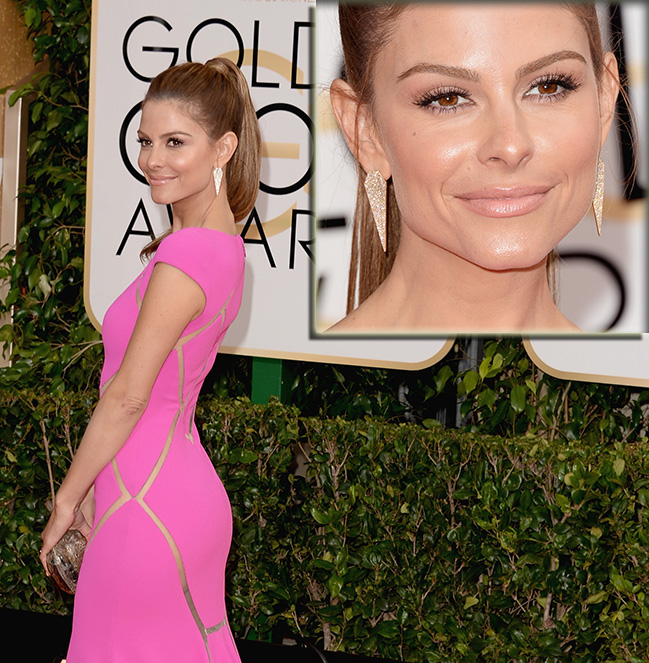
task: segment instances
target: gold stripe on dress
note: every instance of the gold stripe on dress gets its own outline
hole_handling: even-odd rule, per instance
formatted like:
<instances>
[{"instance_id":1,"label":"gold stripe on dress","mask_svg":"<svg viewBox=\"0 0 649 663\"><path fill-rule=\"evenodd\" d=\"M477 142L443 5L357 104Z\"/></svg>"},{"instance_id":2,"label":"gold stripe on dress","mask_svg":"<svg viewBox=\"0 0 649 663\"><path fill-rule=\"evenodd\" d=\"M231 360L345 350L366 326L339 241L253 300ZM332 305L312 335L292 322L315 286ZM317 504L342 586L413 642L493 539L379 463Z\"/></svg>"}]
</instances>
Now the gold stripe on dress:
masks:
<instances>
[{"instance_id":1,"label":"gold stripe on dress","mask_svg":"<svg viewBox=\"0 0 649 663\"><path fill-rule=\"evenodd\" d=\"M178 547L171 534L164 524L144 500L140 496L136 496L136 500L142 507L159 529L167 541L175 560L183 592L190 611L202 637L210 663L212 660L207 638L208 633L200 617L189 588L184 564Z\"/></svg>"},{"instance_id":2,"label":"gold stripe on dress","mask_svg":"<svg viewBox=\"0 0 649 663\"><path fill-rule=\"evenodd\" d=\"M190 340L194 338L207 329L220 317L224 316L228 305L234 293L234 288L228 296L228 297L222 307L215 316L202 327L184 336L180 337L178 342L174 347L177 349L181 347Z\"/></svg>"},{"instance_id":3,"label":"gold stripe on dress","mask_svg":"<svg viewBox=\"0 0 649 663\"><path fill-rule=\"evenodd\" d=\"M116 458L112 459L111 464L121 495L104 513L94 530L88 542L89 543L93 540L97 533L108 519L114 513L122 506L132 499L132 496L126 487L120 473Z\"/></svg>"},{"instance_id":4,"label":"gold stripe on dress","mask_svg":"<svg viewBox=\"0 0 649 663\"><path fill-rule=\"evenodd\" d=\"M206 634L209 635L218 631L226 624L226 620L225 617L222 621L215 625L206 629Z\"/></svg>"},{"instance_id":5,"label":"gold stripe on dress","mask_svg":"<svg viewBox=\"0 0 649 663\"><path fill-rule=\"evenodd\" d=\"M100 397L104 395L105 392L108 387L112 382L117 372L116 372L108 378L101 386L100 384Z\"/></svg>"},{"instance_id":6,"label":"gold stripe on dress","mask_svg":"<svg viewBox=\"0 0 649 663\"><path fill-rule=\"evenodd\" d=\"M138 501L144 497L153 484L163 466L171 447L175 430L181 410L178 410L175 415L170 428L165 444L159 457L150 474L144 484L135 497Z\"/></svg>"},{"instance_id":7,"label":"gold stripe on dress","mask_svg":"<svg viewBox=\"0 0 649 663\"><path fill-rule=\"evenodd\" d=\"M142 301L142 297L140 291L140 284L142 277L142 275L138 278L136 286L136 304L139 312L140 308L141 310Z\"/></svg>"},{"instance_id":8,"label":"gold stripe on dress","mask_svg":"<svg viewBox=\"0 0 649 663\"><path fill-rule=\"evenodd\" d=\"M184 410L184 395L183 391L184 383L184 356L182 348L177 348L178 372L179 379L178 382L179 387L178 396L180 411Z\"/></svg>"}]
</instances>

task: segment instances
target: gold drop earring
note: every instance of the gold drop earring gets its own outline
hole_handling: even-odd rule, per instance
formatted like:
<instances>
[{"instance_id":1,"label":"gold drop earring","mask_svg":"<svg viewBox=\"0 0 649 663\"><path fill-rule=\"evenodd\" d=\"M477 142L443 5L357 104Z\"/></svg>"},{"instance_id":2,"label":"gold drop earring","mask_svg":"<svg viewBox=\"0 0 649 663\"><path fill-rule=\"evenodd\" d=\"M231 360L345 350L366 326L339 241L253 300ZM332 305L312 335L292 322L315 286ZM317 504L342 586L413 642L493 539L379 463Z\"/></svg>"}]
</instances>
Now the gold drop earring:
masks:
<instances>
[{"instance_id":1,"label":"gold drop earring","mask_svg":"<svg viewBox=\"0 0 649 663\"><path fill-rule=\"evenodd\" d=\"M213 173L215 188L217 198L220 191L221 183L223 175L223 169L217 166L214 170Z\"/></svg>"},{"instance_id":2,"label":"gold drop earring","mask_svg":"<svg viewBox=\"0 0 649 663\"><path fill-rule=\"evenodd\" d=\"M605 166L601 156L598 160L595 192L592 203L594 213L595 217L598 237L601 235L602 217L604 193L604 188Z\"/></svg>"},{"instance_id":3,"label":"gold drop earring","mask_svg":"<svg viewBox=\"0 0 649 663\"><path fill-rule=\"evenodd\" d=\"M368 173L365 179L364 184L375 224L381 243L384 252L387 252L387 183L379 171L375 170Z\"/></svg>"}]
</instances>

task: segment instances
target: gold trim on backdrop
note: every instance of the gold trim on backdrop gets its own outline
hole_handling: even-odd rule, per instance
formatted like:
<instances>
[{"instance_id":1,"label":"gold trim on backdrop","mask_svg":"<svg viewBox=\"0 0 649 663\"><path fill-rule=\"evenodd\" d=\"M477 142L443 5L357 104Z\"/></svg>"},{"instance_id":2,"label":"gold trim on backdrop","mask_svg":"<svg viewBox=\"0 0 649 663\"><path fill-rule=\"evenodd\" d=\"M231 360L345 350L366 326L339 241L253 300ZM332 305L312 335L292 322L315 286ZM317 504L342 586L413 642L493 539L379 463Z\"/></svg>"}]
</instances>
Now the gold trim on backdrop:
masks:
<instances>
[{"instance_id":1,"label":"gold trim on backdrop","mask_svg":"<svg viewBox=\"0 0 649 663\"><path fill-rule=\"evenodd\" d=\"M339 128L332 107L329 92L328 90L323 90L317 95L316 112L316 123L317 131L332 132L338 132Z\"/></svg>"},{"instance_id":2,"label":"gold trim on backdrop","mask_svg":"<svg viewBox=\"0 0 649 663\"><path fill-rule=\"evenodd\" d=\"M642 62L635 62L627 65L627 76L629 85L633 86L638 85L644 85L646 81L646 63Z\"/></svg>"},{"instance_id":3,"label":"gold trim on backdrop","mask_svg":"<svg viewBox=\"0 0 649 663\"><path fill-rule=\"evenodd\" d=\"M529 338L524 340L524 346L528 355L536 366L546 373L554 377L565 380L574 380L586 382L611 384L635 387L649 387L649 376L645 379L639 378L632 378L620 376L612 376L565 371L559 370L549 365L540 358L534 349Z\"/></svg>"},{"instance_id":4,"label":"gold trim on backdrop","mask_svg":"<svg viewBox=\"0 0 649 663\"><path fill-rule=\"evenodd\" d=\"M453 346L456 338L452 337L447 339L442 347L432 356L419 362L410 362L387 360L361 358L345 356L338 356L333 353L329 354L281 352L247 348L243 350L237 347L227 346L221 346L220 351L229 354L280 359L360 366L374 368L388 368L402 370L419 370L430 367L445 357ZM363 339L358 339L358 343L363 343Z\"/></svg>"},{"instance_id":5,"label":"gold trim on backdrop","mask_svg":"<svg viewBox=\"0 0 649 663\"><path fill-rule=\"evenodd\" d=\"M27 129L27 114L28 104L24 98L18 99L13 106L9 106L9 100L15 88L8 90L5 96L4 123L4 138L2 171L2 203L0 221L0 247L8 246L9 251L16 246L19 224L22 219L24 207L18 197L20 190L25 185Z\"/></svg>"},{"instance_id":6,"label":"gold trim on backdrop","mask_svg":"<svg viewBox=\"0 0 649 663\"><path fill-rule=\"evenodd\" d=\"M9 100L15 88L8 90L5 96L4 119L4 141L2 159L2 202L0 210L0 256L16 248L19 228L24 216L24 203L19 197L20 190L25 186L26 174L27 133L29 101L26 97L18 99L13 106L9 106ZM11 311L0 316L0 327L13 322L13 306ZM0 282L0 299L4 300L9 291L9 281ZM0 351L0 368L11 364ZM18 83L16 88L31 79L31 76ZM11 344L9 344L9 354L11 354Z\"/></svg>"},{"instance_id":7,"label":"gold trim on backdrop","mask_svg":"<svg viewBox=\"0 0 649 663\"><path fill-rule=\"evenodd\" d=\"M101 326L92 309L90 299L90 258L92 219L92 209L94 170L94 148L96 93L97 44L98 30L98 0L92 0L90 56L88 134L87 181L86 212L84 247L84 279L83 290L84 306L89 319L94 327L101 333Z\"/></svg>"},{"instance_id":8,"label":"gold trim on backdrop","mask_svg":"<svg viewBox=\"0 0 649 663\"><path fill-rule=\"evenodd\" d=\"M605 197L603 205L603 215L604 223L611 221L617 223L644 221L646 217L646 200L640 199L629 201L623 198L617 198Z\"/></svg>"},{"instance_id":9,"label":"gold trim on backdrop","mask_svg":"<svg viewBox=\"0 0 649 663\"><path fill-rule=\"evenodd\" d=\"M261 150L261 156L268 158L276 158L299 159L300 155L300 143L292 143L270 142L266 141L262 143Z\"/></svg>"}]
</instances>

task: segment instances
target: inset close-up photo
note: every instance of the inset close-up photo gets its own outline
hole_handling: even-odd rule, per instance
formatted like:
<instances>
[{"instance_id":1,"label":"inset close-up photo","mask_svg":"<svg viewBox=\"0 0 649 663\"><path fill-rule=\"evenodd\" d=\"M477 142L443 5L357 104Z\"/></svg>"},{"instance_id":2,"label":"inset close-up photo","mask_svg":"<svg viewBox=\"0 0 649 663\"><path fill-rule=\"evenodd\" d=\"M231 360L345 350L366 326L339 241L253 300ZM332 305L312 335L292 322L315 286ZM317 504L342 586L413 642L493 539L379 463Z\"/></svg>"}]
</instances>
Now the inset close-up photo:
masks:
<instances>
[{"instance_id":1,"label":"inset close-up photo","mask_svg":"<svg viewBox=\"0 0 649 663\"><path fill-rule=\"evenodd\" d=\"M645 7L635 2L618 5L573 4L360 3L334 2L317 6L316 79L317 83L316 244L314 327L318 334L418 334L507 333L520 334L639 333L647 330L645 187Z\"/></svg>"}]
</instances>

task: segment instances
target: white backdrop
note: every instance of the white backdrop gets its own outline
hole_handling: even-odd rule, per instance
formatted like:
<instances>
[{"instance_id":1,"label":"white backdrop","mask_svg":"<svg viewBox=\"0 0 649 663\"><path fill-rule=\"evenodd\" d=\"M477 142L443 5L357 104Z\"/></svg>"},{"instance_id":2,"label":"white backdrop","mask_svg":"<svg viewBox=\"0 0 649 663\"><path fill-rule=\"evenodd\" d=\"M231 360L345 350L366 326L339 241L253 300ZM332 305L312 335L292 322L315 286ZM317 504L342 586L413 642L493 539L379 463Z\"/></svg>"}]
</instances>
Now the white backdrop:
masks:
<instances>
[{"instance_id":1,"label":"white backdrop","mask_svg":"<svg viewBox=\"0 0 649 663\"><path fill-rule=\"evenodd\" d=\"M310 285L312 218L309 187L313 154L313 129L310 117L311 93L311 52L314 0L192 0L186 3L175 0L93 0L93 12L87 235L86 241L85 304L90 318L98 329L109 305L142 269L138 253L149 240L148 227L159 235L169 224L166 209L152 203L146 183L138 171L136 133L139 120L139 104L152 77L175 62L202 61L222 54L238 62L250 85L253 101L260 117L263 144L261 191L251 219L239 225L247 245L246 284L241 311L227 335L221 351L254 355L385 366L420 367L443 355L449 346L444 339L414 340L404 345L378 340L310 339Z\"/></svg>"}]
</instances>

